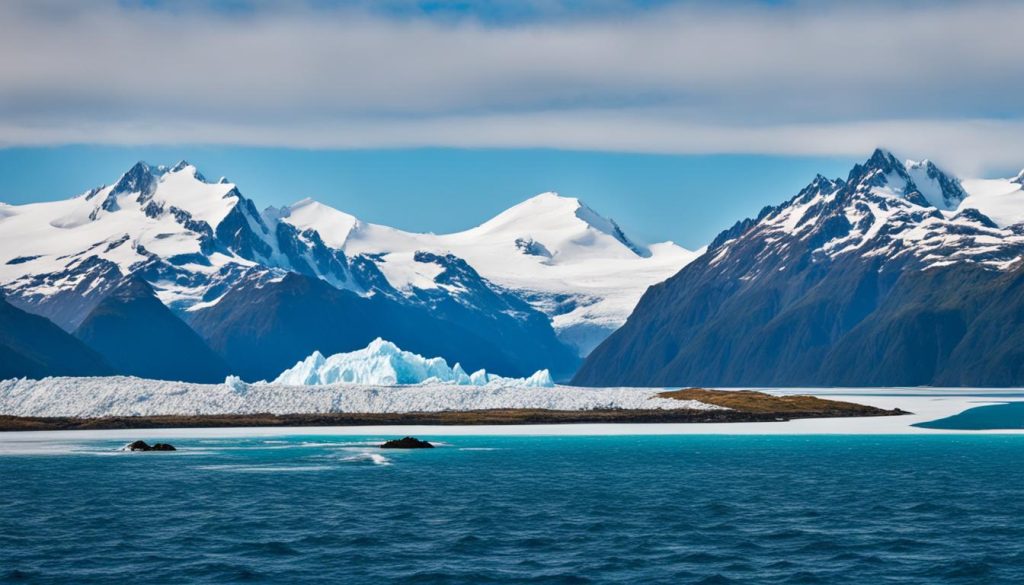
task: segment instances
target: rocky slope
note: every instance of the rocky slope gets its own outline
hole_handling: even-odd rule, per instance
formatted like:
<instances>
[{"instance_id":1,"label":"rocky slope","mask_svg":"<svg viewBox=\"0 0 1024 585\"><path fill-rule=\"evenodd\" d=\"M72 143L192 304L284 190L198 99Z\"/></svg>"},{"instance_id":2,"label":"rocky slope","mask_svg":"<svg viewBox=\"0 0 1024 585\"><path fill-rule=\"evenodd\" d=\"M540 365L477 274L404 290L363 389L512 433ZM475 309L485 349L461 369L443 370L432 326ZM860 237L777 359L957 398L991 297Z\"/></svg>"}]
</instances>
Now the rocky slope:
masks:
<instances>
[{"instance_id":1,"label":"rocky slope","mask_svg":"<svg viewBox=\"0 0 1024 585\"><path fill-rule=\"evenodd\" d=\"M817 177L794 198L739 223L716 237L706 254L645 294L627 323L589 356L572 382L583 385L691 385L812 386L965 385L996 386L1024 384L1024 265L1024 207L1015 211L989 197L967 194L960 181L927 162L900 162L890 153L878 150L863 164L854 166L846 180ZM998 222L978 210L979 202L1003 210Z\"/></svg>"},{"instance_id":2,"label":"rocky slope","mask_svg":"<svg viewBox=\"0 0 1024 585\"><path fill-rule=\"evenodd\" d=\"M143 280L133 277L124 280L94 308L75 331L76 336L99 353L120 373L152 379L170 379L194 382L222 382L229 373L229 368L222 358L211 350L201 337L157 299L151 287Z\"/></svg>"},{"instance_id":3,"label":"rocky slope","mask_svg":"<svg viewBox=\"0 0 1024 585\"><path fill-rule=\"evenodd\" d=\"M49 375L82 376L108 375L114 372L113 368L98 354L83 343L44 318L23 311L13 306L0 295L0 379L25 377L38 378Z\"/></svg>"}]
</instances>

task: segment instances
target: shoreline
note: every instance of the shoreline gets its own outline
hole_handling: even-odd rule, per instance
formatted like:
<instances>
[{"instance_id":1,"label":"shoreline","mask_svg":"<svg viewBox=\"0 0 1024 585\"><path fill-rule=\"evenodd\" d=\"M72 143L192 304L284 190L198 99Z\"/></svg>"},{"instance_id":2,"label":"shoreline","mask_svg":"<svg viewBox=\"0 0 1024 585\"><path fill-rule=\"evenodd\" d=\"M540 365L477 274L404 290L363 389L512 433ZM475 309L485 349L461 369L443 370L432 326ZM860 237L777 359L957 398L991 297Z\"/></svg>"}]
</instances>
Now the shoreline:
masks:
<instances>
[{"instance_id":1,"label":"shoreline","mask_svg":"<svg viewBox=\"0 0 1024 585\"><path fill-rule=\"evenodd\" d=\"M0 416L0 432L193 428L302 427L419 426L458 426L596 424L693 424L778 423L802 419L899 416L911 414L898 408L886 409L855 403L842 403L844 407L817 411L746 412L737 410L696 410L674 409L640 410L597 410L567 411L536 409L507 409L398 413L346 413L206 415L115 416L93 418Z\"/></svg>"}]
</instances>

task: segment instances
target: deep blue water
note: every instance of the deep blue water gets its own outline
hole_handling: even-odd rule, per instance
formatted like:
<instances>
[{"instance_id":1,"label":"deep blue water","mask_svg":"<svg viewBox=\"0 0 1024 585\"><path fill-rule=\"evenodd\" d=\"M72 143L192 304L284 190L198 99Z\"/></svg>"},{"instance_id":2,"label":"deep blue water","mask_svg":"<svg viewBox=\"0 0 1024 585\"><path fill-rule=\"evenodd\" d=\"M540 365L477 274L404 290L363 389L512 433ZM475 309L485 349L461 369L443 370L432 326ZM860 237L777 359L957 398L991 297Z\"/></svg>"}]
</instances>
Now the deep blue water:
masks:
<instances>
[{"instance_id":1,"label":"deep blue water","mask_svg":"<svg viewBox=\"0 0 1024 585\"><path fill-rule=\"evenodd\" d=\"M1008 403L989 405L973 408L949 417L914 425L923 428L965 430L999 430L1024 429L1024 402L1012 402Z\"/></svg>"},{"instance_id":2,"label":"deep blue water","mask_svg":"<svg viewBox=\"0 0 1024 585\"><path fill-rule=\"evenodd\" d=\"M380 452L352 437L298 437L171 441L185 450L175 453L112 453L123 441L80 442L69 446L78 454L0 455L0 582L63 583L219 583L231 582L458 583L1020 583L1024 582L1024 436L855 436L487 437L426 437L447 443L434 450ZM138 436L151 441L165 438L150 430Z\"/></svg>"}]
</instances>

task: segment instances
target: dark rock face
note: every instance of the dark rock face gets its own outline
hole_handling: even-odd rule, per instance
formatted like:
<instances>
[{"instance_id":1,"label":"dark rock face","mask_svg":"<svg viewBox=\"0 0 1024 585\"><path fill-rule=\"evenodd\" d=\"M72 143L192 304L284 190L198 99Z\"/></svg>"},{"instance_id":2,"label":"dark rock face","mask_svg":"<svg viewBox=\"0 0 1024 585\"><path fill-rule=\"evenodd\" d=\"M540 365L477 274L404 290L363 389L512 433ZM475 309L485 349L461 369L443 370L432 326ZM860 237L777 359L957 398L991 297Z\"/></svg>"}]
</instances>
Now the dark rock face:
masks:
<instances>
[{"instance_id":1,"label":"dark rock face","mask_svg":"<svg viewBox=\"0 0 1024 585\"><path fill-rule=\"evenodd\" d=\"M125 450L132 451L141 451L145 452L152 451L176 451L176 448L170 444L164 443L156 443L152 446L141 440L136 440L125 447Z\"/></svg>"},{"instance_id":2,"label":"dark rock face","mask_svg":"<svg viewBox=\"0 0 1024 585\"><path fill-rule=\"evenodd\" d=\"M664 283L650 287L625 325L591 353L572 382L582 385L825 386L953 385L1003 386L1024 384L1024 266L1012 264L1024 251L1024 242L1013 229L1000 229L977 210L948 217L929 205L897 159L886 153L877 153L863 165L856 165L846 181L818 178L792 200L762 212L758 219L741 222L718 237L706 253ZM955 198L955 182L947 177L935 180Z\"/></svg>"},{"instance_id":3,"label":"dark rock face","mask_svg":"<svg viewBox=\"0 0 1024 585\"><path fill-rule=\"evenodd\" d=\"M435 448L432 444L426 441L420 440L416 438L407 436L401 439L387 441L380 446L380 448L387 449L408 449Z\"/></svg>"},{"instance_id":4,"label":"dark rock face","mask_svg":"<svg viewBox=\"0 0 1024 585\"><path fill-rule=\"evenodd\" d=\"M108 196L108 200L115 200L116 197L124 194L139 193L139 200L143 201L149 198L155 190L157 179L152 170L145 162L139 161L114 184L113 188Z\"/></svg>"},{"instance_id":5,"label":"dark rock face","mask_svg":"<svg viewBox=\"0 0 1024 585\"><path fill-rule=\"evenodd\" d=\"M272 249L265 239L269 231L251 200L245 199L236 190L232 190L227 196L235 196L239 198L238 202L217 226L214 231L217 242L222 245L228 250L243 258L256 261L268 258L272 253Z\"/></svg>"},{"instance_id":6,"label":"dark rock face","mask_svg":"<svg viewBox=\"0 0 1024 585\"><path fill-rule=\"evenodd\" d=\"M543 257L546 258L551 258L552 254L542 243L530 238L517 238L515 241L515 247L524 254Z\"/></svg>"},{"instance_id":7,"label":"dark rock face","mask_svg":"<svg viewBox=\"0 0 1024 585\"><path fill-rule=\"evenodd\" d=\"M319 233L314 230L300 231L290 224L284 222L277 224L276 235L279 250L287 259L293 271L309 276L322 277L338 284L348 283L350 271L348 259L343 251L330 248L324 243Z\"/></svg>"},{"instance_id":8,"label":"dark rock face","mask_svg":"<svg viewBox=\"0 0 1024 585\"><path fill-rule=\"evenodd\" d=\"M0 295L0 379L21 377L40 378L53 375L82 376L109 375L113 373L111 366L97 353L76 338L45 318L28 313L12 305Z\"/></svg>"},{"instance_id":9,"label":"dark rock face","mask_svg":"<svg viewBox=\"0 0 1024 585\"><path fill-rule=\"evenodd\" d=\"M76 336L98 352L121 373L148 378L200 382L221 382L229 372L223 360L208 347L201 337L157 299L150 285L138 278L128 278L96 306L75 332Z\"/></svg>"}]
</instances>

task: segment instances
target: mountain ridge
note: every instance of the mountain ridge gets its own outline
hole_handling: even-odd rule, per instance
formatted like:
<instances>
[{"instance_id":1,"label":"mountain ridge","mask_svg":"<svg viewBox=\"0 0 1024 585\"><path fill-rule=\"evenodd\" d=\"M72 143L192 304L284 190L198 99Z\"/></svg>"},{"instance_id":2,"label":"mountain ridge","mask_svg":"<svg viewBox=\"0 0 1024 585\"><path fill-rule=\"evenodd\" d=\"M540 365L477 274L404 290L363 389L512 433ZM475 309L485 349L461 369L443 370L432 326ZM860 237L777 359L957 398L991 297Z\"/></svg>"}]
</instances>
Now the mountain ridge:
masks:
<instances>
[{"instance_id":1,"label":"mountain ridge","mask_svg":"<svg viewBox=\"0 0 1024 585\"><path fill-rule=\"evenodd\" d=\"M1024 314L1024 300L1015 295L1024 247L1024 222L1001 226L975 208L962 207L970 198L959 195L959 181L945 174L928 177L948 196L961 198L957 209L942 210L932 205L903 164L887 151L877 150L866 162L854 166L846 180L832 180L819 176L792 198L722 232L703 255L669 279L648 289L625 325L590 354L572 382L583 385L658 385L816 386L953 384L1000 385L1024 383L1024 372L1011 362L1019 355L1016 331ZM1006 297L1005 308L987 299ZM993 364L988 355L1004 356Z\"/></svg>"},{"instance_id":2,"label":"mountain ridge","mask_svg":"<svg viewBox=\"0 0 1024 585\"><path fill-rule=\"evenodd\" d=\"M363 299L353 303L331 295L332 302L320 303L322 310L401 313L427 331L447 328L457 340L435 352L435 344L421 344L409 331L402 334L403 345L507 375L519 375L525 366L571 376L581 352L622 323L636 298L622 300L622 281L630 280L627 295L639 296L646 283L669 275L690 257L683 250L661 245L655 255L631 242L614 222L601 217L577 200L546 193L522 203L528 208L540 201L554 211L543 219L510 210L516 221L493 220L482 230L443 235L416 234L365 222L311 199L261 211L230 181L209 182L190 162L156 166L139 161L110 185L95 188L67 200L0 207L0 285L14 306L42 316L90 341L126 372L136 374L159 370L156 363L136 370L112 340L132 338L130 323L139 323L144 312L161 321L164 333L194 346L148 299L151 293L181 321L196 327L227 363L249 379L263 372L258 364L230 354L215 326L244 326L244 321L203 318L225 300L245 298L252 311L276 306L267 294L289 275L303 275ZM348 338L323 338L331 347L310 347L298 329L289 359L316 349L343 351L381 334L376 323L362 322L365 330ZM206 366L179 369L182 379L211 379L223 370L196 346L194 363ZM519 274L526 267L551 275L552 290L534 290L501 277ZM586 284L604 269L601 263L611 257L630 273L597 291ZM124 305L116 292L137 281L152 289ZM579 326L581 321L588 337L580 344L564 332ZM90 318L97 311L106 316L104 334ZM243 296L229 294L238 288L250 291ZM144 352L137 355L142 362L152 357ZM524 363L509 359L516 352ZM316 327L305 324L309 336Z\"/></svg>"},{"instance_id":3,"label":"mountain ridge","mask_svg":"<svg viewBox=\"0 0 1024 585\"><path fill-rule=\"evenodd\" d=\"M604 218L578 200L548 193L532 197L472 229L450 234L419 234L370 223L308 198L289 206L260 210L229 181L210 182L187 160L168 167L139 161L110 185L93 189L67 200L6 207L0 217L0 240L7 257L0 254L0 284L15 305L53 320L67 331L73 331L119 280L135 274L151 284L160 300L187 321L192 313L210 308L239 279L269 280L290 271L321 279L335 287L366 296L384 293L399 302L422 303L422 290L446 292L456 302L473 303L456 288L434 281L441 274L433 262L417 262L417 252L464 258L490 288L510 290L547 317L563 341L582 355L623 322L646 285L671 275L696 254L670 244L642 247L630 240L613 220ZM616 262L613 278L607 275L605 261ZM544 214L523 213L541 207L548 209Z\"/></svg>"}]
</instances>

